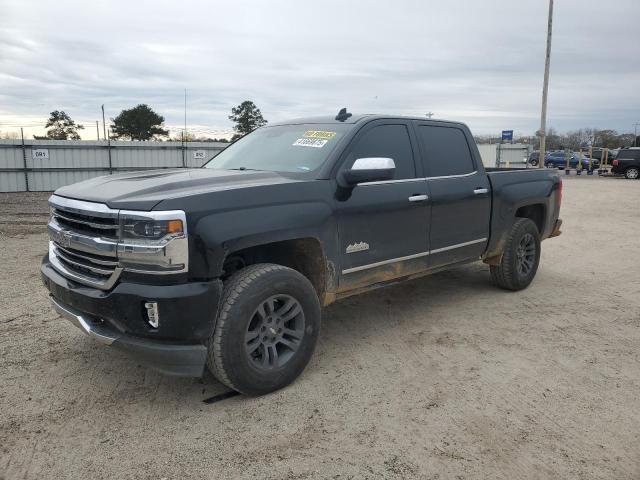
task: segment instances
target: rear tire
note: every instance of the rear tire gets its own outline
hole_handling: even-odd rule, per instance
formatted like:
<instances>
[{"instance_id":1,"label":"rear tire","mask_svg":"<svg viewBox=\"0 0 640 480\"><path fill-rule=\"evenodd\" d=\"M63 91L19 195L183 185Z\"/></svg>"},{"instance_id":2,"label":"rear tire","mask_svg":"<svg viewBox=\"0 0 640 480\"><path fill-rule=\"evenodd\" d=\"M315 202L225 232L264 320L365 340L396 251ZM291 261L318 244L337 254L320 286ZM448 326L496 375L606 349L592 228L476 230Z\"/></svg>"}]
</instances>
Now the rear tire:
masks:
<instances>
[{"instance_id":1,"label":"rear tire","mask_svg":"<svg viewBox=\"0 0 640 480\"><path fill-rule=\"evenodd\" d=\"M214 331L208 343L208 353L207 366L216 378L229 387L244 394L254 396L266 394L286 386L299 376L309 362L318 339L321 318L319 301L316 292L308 279L295 270L277 264L256 264L247 267L237 272L226 282Z\"/></svg>"},{"instance_id":2,"label":"rear tire","mask_svg":"<svg viewBox=\"0 0 640 480\"><path fill-rule=\"evenodd\" d=\"M540 254L540 245L539 232L534 222L526 218L517 218L509 232L500 265L496 266L490 266L490 271L493 283L499 287L507 290L516 291L526 288L534 278L539 264Z\"/></svg>"},{"instance_id":3,"label":"rear tire","mask_svg":"<svg viewBox=\"0 0 640 480\"><path fill-rule=\"evenodd\" d=\"M640 178L640 169L637 167L629 167L625 172L625 177L628 179L636 179Z\"/></svg>"}]
</instances>

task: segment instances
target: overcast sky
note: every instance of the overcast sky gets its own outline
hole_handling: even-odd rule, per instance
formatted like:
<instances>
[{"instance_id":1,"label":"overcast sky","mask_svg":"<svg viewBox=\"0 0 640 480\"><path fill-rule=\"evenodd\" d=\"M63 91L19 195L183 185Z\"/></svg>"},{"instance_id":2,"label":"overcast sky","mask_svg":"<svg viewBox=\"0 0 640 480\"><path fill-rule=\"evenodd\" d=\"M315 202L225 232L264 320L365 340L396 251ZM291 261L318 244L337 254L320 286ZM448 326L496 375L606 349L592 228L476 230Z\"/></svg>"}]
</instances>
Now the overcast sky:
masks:
<instances>
[{"instance_id":1,"label":"overcast sky","mask_svg":"<svg viewBox=\"0 0 640 480\"><path fill-rule=\"evenodd\" d=\"M269 121L336 112L341 106L358 113L393 113L419 115L434 111L434 117L466 121L475 134L499 133L504 128L531 135L539 126L548 0L374 1L216 1L66 0L62 1L0 0L0 132L42 124L53 109L62 109L88 128L81 133L84 139L95 138L95 121L101 118L100 105L104 103L108 117L115 117L121 109L145 102L165 117L167 126L178 129L183 122L184 92L187 88L187 121L189 130L211 136L228 132L232 126L227 117L231 108L247 98L255 102ZM640 0L555 0L548 124L562 131L584 127L610 128L629 132L640 119Z\"/></svg>"}]
</instances>

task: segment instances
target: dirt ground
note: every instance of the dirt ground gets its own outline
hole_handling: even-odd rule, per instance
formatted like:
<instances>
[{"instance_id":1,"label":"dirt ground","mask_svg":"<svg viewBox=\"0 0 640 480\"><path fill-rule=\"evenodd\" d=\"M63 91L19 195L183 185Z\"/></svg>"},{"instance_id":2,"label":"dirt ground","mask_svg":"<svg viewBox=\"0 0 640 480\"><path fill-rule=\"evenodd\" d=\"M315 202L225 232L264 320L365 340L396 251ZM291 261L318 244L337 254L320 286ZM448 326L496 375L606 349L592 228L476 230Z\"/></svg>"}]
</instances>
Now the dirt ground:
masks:
<instances>
[{"instance_id":1,"label":"dirt ground","mask_svg":"<svg viewBox=\"0 0 640 480\"><path fill-rule=\"evenodd\" d=\"M259 398L232 397L209 405L202 401L228 390L213 379L177 379L156 374L128 360L124 355L94 342L52 312L37 269L46 246L46 196L42 194L0 194L0 299L0 479L103 479L254 478L285 479L329 478L512 479L521 478L640 479L640 180L573 177L565 180L563 236L544 242L540 270L531 287L513 294L492 287L486 266L475 264L338 302L324 311L321 338L314 358L302 376L290 388Z\"/></svg>"}]
</instances>

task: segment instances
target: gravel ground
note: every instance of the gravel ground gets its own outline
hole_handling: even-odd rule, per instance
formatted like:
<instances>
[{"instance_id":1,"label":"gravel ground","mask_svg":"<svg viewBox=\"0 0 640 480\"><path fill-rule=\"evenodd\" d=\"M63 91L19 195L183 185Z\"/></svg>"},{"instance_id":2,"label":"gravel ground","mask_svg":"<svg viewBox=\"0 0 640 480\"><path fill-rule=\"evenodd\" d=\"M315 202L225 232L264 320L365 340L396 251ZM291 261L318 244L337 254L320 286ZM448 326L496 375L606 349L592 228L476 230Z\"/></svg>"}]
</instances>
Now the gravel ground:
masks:
<instances>
[{"instance_id":1,"label":"gravel ground","mask_svg":"<svg viewBox=\"0 0 640 480\"><path fill-rule=\"evenodd\" d=\"M571 178L565 180L564 235L543 243L542 265L532 285L524 292L510 293L492 288L486 267L475 264L338 302L324 311L321 338L314 358L304 374L290 388L259 398L234 397L208 404L202 401L228 390L213 379L177 379L156 374L128 360L123 354L97 344L51 311L37 268L45 249L46 194L0 194L0 296L4 306L0 314L0 479L61 478L84 479L262 478L283 479L414 478L435 479L500 478L625 479L640 478L640 182L609 178Z\"/></svg>"}]
</instances>

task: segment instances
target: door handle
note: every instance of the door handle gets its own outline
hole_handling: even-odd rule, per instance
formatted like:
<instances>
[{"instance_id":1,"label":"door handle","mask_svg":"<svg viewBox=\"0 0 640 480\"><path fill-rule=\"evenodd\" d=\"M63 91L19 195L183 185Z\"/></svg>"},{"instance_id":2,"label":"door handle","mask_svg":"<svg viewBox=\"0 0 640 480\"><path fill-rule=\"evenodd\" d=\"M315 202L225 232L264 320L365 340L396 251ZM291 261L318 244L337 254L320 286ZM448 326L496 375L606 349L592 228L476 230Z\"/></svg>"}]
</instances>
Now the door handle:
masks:
<instances>
[{"instance_id":1,"label":"door handle","mask_svg":"<svg viewBox=\"0 0 640 480\"><path fill-rule=\"evenodd\" d=\"M474 189L473 193L477 195L487 194L488 193L488 189L486 188L478 188Z\"/></svg>"},{"instance_id":2,"label":"door handle","mask_svg":"<svg viewBox=\"0 0 640 480\"><path fill-rule=\"evenodd\" d=\"M408 198L409 202L419 202L424 201L428 199L428 196L423 194L424 195L413 195Z\"/></svg>"}]
</instances>

